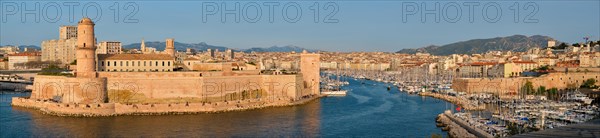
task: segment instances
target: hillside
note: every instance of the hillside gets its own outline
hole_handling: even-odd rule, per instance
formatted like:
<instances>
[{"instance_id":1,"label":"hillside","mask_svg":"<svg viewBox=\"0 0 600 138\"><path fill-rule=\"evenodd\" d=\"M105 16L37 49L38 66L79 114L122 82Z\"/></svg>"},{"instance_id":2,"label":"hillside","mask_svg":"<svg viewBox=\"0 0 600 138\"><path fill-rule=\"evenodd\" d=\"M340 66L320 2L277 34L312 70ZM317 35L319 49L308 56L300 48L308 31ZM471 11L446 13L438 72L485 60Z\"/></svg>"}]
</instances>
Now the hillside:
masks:
<instances>
[{"instance_id":1,"label":"hillside","mask_svg":"<svg viewBox=\"0 0 600 138\"><path fill-rule=\"evenodd\" d=\"M229 48L226 47L220 46L209 45L203 42L201 43L191 43L193 44L184 43L174 42L175 48L178 51L184 51L188 48L204 51L207 49L219 49L219 51L223 51ZM166 45L166 43L164 42L155 41L151 42L145 42L146 47L151 47L155 48L159 51L163 51ZM134 43L130 44L121 46L125 49L139 49L141 45L141 43Z\"/></svg>"},{"instance_id":2,"label":"hillside","mask_svg":"<svg viewBox=\"0 0 600 138\"><path fill-rule=\"evenodd\" d=\"M454 43L441 46L432 45L420 48L412 49L402 49L396 53L402 53L413 54L417 52L426 52L435 55L467 54L484 53L490 51L505 51L522 52L528 49L536 47L542 48L547 47L547 41L554 38L546 36L536 35L532 36L516 35L511 36L491 38L487 39L475 39L464 41Z\"/></svg>"},{"instance_id":3,"label":"hillside","mask_svg":"<svg viewBox=\"0 0 600 138\"><path fill-rule=\"evenodd\" d=\"M259 47L255 47L247 49L243 49L239 50L240 49L230 48L237 51L250 52L254 51L257 52L288 52L293 51L300 52L306 48L290 45L287 46L283 46ZM196 49L197 50L201 51L205 51L208 49L219 49L219 51L224 51L229 48L228 47L220 46L209 45L209 44L203 42L199 43L190 43L192 44L175 42L175 47L177 51L184 51L188 48ZM145 42L146 47L151 47L155 48L160 51L164 50L166 43L157 41L153 41L151 42ZM125 49L139 49L141 44L142 43L134 43L130 44L121 46ZM312 52L314 52L318 50L307 49L307 51Z\"/></svg>"}]
</instances>

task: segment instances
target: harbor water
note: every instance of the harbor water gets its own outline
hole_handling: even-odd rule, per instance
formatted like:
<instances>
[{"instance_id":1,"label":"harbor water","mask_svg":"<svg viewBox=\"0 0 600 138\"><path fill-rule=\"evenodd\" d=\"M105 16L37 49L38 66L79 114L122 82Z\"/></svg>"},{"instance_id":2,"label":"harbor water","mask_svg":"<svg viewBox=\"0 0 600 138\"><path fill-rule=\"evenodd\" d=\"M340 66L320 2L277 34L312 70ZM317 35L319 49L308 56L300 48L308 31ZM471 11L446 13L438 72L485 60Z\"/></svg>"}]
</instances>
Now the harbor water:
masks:
<instances>
[{"instance_id":1,"label":"harbor water","mask_svg":"<svg viewBox=\"0 0 600 138\"><path fill-rule=\"evenodd\" d=\"M393 85L367 80L356 80L348 78L341 78L351 83L341 88L349 91L346 96L336 97L324 97L303 105L284 107L276 107L244 111L217 113L208 113L177 115L143 116L120 116L91 118L81 117L62 117L46 115L37 110L10 106L10 97L23 96L29 95L2 92L0 104L0 137L139 137L191 137L195 136L218 137L230 137L234 136L261 137L299 136L308 137L428 137L435 133L446 137L447 133L436 127L435 117L446 109L453 109L452 104L435 98L410 95L404 92L399 92ZM388 86L392 87L388 91Z\"/></svg>"}]
</instances>

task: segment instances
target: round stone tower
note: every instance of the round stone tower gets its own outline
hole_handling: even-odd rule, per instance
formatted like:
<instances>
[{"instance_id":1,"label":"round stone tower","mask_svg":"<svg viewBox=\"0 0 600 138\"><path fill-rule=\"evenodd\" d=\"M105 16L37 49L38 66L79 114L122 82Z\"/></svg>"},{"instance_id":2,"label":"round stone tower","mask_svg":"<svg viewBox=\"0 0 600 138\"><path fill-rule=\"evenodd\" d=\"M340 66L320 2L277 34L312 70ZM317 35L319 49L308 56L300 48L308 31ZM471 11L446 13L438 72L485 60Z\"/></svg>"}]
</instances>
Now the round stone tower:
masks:
<instances>
[{"instance_id":1,"label":"round stone tower","mask_svg":"<svg viewBox=\"0 0 600 138\"><path fill-rule=\"evenodd\" d=\"M173 38L170 38L166 39L166 44L165 53L171 55L173 57L175 57L175 53L174 40Z\"/></svg>"},{"instance_id":2,"label":"round stone tower","mask_svg":"<svg viewBox=\"0 0 600 138\"><path fill-rule=\"evenodd\" d=\"M96 73L95 54L96 48L95 44L94 25L93 21L87 17L82 19L78 23L77 42L76 55L77 64L76 71L76 76L79 77L92 78L96 77Z\"/></svg>"}]
</instances>

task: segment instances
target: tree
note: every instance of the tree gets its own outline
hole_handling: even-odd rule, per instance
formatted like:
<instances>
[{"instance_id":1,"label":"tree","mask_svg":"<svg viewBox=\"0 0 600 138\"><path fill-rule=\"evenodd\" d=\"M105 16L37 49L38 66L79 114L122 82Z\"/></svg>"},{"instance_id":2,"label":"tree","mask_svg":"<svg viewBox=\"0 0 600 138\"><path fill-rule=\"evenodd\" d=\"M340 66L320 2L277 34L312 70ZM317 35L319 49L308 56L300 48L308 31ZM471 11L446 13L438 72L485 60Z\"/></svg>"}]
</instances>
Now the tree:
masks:
<instances>
[{"instance_id":1,"label":"tree","mask_svg":"<svg viewBox=\"0 0 600 138\"><path fill-rule=\"evenodd\" d=\"M527 93L528 95L535 94L535 92L532 82L529 81L528 80L522 88L523 92L524 90L526 94Z\"/></svg>"},{"instance_id":2,"label":"tree","mask_svg":"<svg viewBox=\"0 0 600 138\"><path fill-rule=\"evenodd\" d=\"M589 88L594 89L598 87L594 84L597 82L595 79L591 78L589 79L588 79L585 81L584 82L581 87L582 88Z\"/></svg>"},{"instance_id":3,"label":"tree","mask_svg":"<svg viewBox=\"0 0 600 138\"><path fill-rule=\"evenodd\" d=\"M569 46L567 44L563 42L564 43L562 43L552 49L564 49Z\"/></svg>"},{"instance_id":4,"label":"tree","mask_svg":"<svg viewBox=\"0 0 600 138\"><path fill-rule=\"evenodd\" d=\"M538 89L536 95L545 95L546 93L546 87L545 86L542 86L538 87Z\"/></svg>"},{"instance_id":5,"label":"tree","mask_svg":"<svg viewBox=\"0 0 600 138\"><path fill-rule=\"evenodd\" d=\"M547 94L550 95L547 97L554 99L558 93L558 89L556 87L552 87L554 88L549 89Z\"/></svg>"}]
</instances>

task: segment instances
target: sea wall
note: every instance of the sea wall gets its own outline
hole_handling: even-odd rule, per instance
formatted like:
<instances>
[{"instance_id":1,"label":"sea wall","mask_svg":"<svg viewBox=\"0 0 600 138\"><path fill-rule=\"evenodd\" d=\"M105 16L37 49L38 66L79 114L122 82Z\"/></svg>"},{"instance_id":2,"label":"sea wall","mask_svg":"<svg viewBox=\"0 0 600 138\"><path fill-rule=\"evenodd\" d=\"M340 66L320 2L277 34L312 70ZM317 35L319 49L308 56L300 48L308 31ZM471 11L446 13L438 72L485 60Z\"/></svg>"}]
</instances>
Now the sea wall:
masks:
<instances>
[{"instance_id":1,"label":"sea wall","mask_svg":"<svg viewBox=\"0 0 600 138\"><path fill-rule=\"evenodd\" d=\"M128 115L150 115L173 114L201 113L220 112L255 109L261 108L283 106L289 106L301 104L311 101L320 97L318 94L314 96L311 96L298 100L289 101L289 100L258 99L232 102L197 103L180 103L158 104L133 104L111 103L82 104L68 103L61 103L17 97L12 97L12 105L14 106L37 109L45 113L60 116L84 116L88 117L95 116L105 116Z\"/></svg>"},{"instance_id":2,"label":"sea wall","mask_svg":"<svg viewBox=\"0 0 600 138\"><path fill-rule=\"evenodd\" d=\"M11 105L16 106L30 108L38 109L45 113L58 115L69 116L109 116L115 114L115 103L107 103L85 104L63 103L50 102L46 100L32 99L17 97L13 97Z\"/></svg>"},{"instance_id":3,"label":"sea wall","mask_svg":"<svg viewBox=\"0 0 600 138\"><path fill-rule=\"evenodd\" d=\"M40 100L50 100L61 103L121 103L125 104L140 103L177 103L190 102L188 103L239 101L257 99L297 100L308 95L316 95L311 91L314 87L318 87L318 84L307 85L303 83L301 75L248 75L253 73L245 71L243 72L229 72L227 75L222 72L212 72L208 73L200 72L102 72L97 73L98 78L83 78L59 76L47 76L41 75L37 76L33 88L31 99Z\"/></svg>"},{"instance_id":4,"label":"sea wall","mask_svg":"<svg viewBox=\"0 0 600 138\"><path fill-rule=\"evenodd\" d=\"M477 138L476 136L470 133L469 132L469 131L457 124L452 120L451 120L444 114L439 114L436 120L436 122L442 123L442 127L445 127L442 129L447 129L449 137L454 138Z\"/></svg>"},{"instance_id":5,"label":"sea wall","mask_svg":"<svg viewBox=\"0 0 600 138\"><path fill-rule=\"evenodd\" d=\"M553 88L558 88L559 90L566 89L569 85L578 86L582 85L585 80L592 78L599 80L600 73L595 72L583 73L574 73L570 72L568 73L551 73L537 77L530 77L508 78L461 78L453 80L452 88L456 91L460 92L473 93L492 93L500 95L519 95L519 91L526 82L528 81L532 82L535 90L540 86L544 86L548 89ZM600 85L600 81L595 84Z\"/></svg>"},{"instance_id":6,"label":"sea wall","mask_svg":"<svg viewBox=\"0 0 600 138\"><path fill-rule=\"evenodd\" d=\"M223 71L219 72L97 72L94 78L39 75L35 77L31 98L12 98L12 105L17 106L35 108L50 114L73 116L103 116L137 114L158 114L212 112L252 109L274 106L283 106L300 104L320 96L312 87L318 87L318 82L314 84L307 83L300 74L284 75L262 75L256 71Z\"/></svg>"},{"instance_id":7,"label":"sea wall","mask_svg":"<svg viewBox=\"0 0 600 138\"><path fill-rule=\"evenodd\" d=\"M445 111L443 114L454 123L458 125L466 130L470 133L478 137L483 138L481 137L488 138L492 138L495 137L478 128L474 126L469 125L469 123L464 121L460 119L455 118L449 111Z\"/></svg>"}]
</instances>

